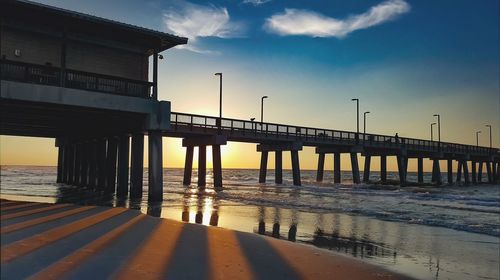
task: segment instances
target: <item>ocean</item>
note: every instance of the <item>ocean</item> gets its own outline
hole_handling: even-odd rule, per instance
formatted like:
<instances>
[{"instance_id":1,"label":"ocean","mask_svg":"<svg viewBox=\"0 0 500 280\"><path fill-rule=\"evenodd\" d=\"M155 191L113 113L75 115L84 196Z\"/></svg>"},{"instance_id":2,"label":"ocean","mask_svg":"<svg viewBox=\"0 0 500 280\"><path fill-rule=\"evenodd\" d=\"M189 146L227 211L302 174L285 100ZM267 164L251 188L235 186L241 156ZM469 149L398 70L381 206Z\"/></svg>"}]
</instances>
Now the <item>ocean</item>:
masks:
<instances>
[{"instance_id":1,"label":"ocean","mask_svg":"<svg viewBox=\"0 0 500 280\"><path fill-rule=\"evenodd\" d=\"M293 242L302 242L393 270L420 279L500 279L500 185L454 186L412 186L400 188L396 185L383 185L375 183L353 185L350 172L342 172L343 184L333 184L333 172L325 172L324 183L315 182L316 171L301 171L302 186L292 186L291 171L283 170L284 185L275 185L272 169L268 174L268 184L258 184L258 170L248 169L223 169L224 190L218 191L213 190L210 169L207 175L207 188L199 189L196 185L196 170L193 170L193 185L182 186L183 169L164 169L164 202L151 205L147 203L147 170L144 170L144 199L132 200L119 200L114 197L103 197L78 187L56 183L56 167L16 166L2 166L0 170L0 194L2 198L43 202L66 202L131 207L152 215L182 221L268 235ZM388 172L388 179L397 181L397 173ZM416 181L416 172L408 174L408 181ZM371 179L375 182L379 180L377 172L372 172ZM424 181L430 182L430 174L425 174Z\"/></svg>"}]
</instances>

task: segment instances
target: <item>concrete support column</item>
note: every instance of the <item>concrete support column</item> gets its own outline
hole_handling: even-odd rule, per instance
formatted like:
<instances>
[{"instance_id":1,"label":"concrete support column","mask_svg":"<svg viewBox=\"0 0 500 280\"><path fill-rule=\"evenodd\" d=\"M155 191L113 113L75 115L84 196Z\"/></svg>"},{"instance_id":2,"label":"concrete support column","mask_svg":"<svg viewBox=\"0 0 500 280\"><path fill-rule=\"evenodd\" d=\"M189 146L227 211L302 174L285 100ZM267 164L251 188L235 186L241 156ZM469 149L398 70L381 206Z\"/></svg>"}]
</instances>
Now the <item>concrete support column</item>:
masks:
<instances>
[{"instance_id":1,"label":"concrete support column","mask_svg":"<svg viewBox=\"0 0 500 280\"><path fill-rule=\"evenodd\" d=\"M62 183L63 181L63 176L64 152L64 147L60 145L58 148L58 153L57 172L57 177L56 182L58 183Z\"/></svg>"},{"instance_id":2,"label":"concrete support column","mask_svg":"<svg viewBox=\"0 0 500 280\"><path fill-rule=\"evenodd\" d=\"M97 189L100 190L105 190L106 182L106 157L107 143L105 139L101 139L98 141L97 154Z\"/></svg>"},{"instance_id":3,"label":"concrete support column","mask_svg":"<svg viewBox=\"0 0 500 280\"><path fill-rule=\"evenodd\" d=\"M370 170L371 156L365 156L364 169L364 171L363 182L367 183L369 182Z\"/></svg>"},{"instance_id":4,"label":"concrete support column","mask_svg":"<svg viewBox=\"0 0 500 280\"><path fill-rule=\"evenodd\" d=\"M75 144L75 152L74 169L74 173L73 184L78 186L81 185L81 161L82 155L81 146L83 146L79 143L77 144Z\"/></svg>"},{"instance_id":5,"label":"concrete support column","mask_svg":"<svg viewBox=\"0 0 500 280\"><path fill-rule=\"evenodd\" d=\"M213 168L214 188L222 189L223 186L222 181L222 172L221 153L221 149L220 145L212 145L213 166Z\"/></svg>"},{"instance_id":6,"label":"concrete support column","mask_svg":"<svg viewBox=\"0 0 500 280\"><path fill-rule=\"evenodd\" d=\"M259 175L259 183L265 183L266 181L267 169L268 155L268 151L262 151L261 154L260 170Z\"/></svg>"},{"instance_id":7,"label":"concrete support column","mask_svg":"<svg viewBox=\"0 0 500 280\"><path fill-rule=\"evenodd\" d=\"M433 173L432 178L433 176L433 182L437 183L438 185L442 184L441 172L440 170L439 159L433 159Z\"/></svg>"},{"instance_id":8,"label":"concrete support column","mask_svg":"<svg viewBox=\"0 0 500 280\"><path fill-rule=\"evenodd\" d=\"M340 184L341 182L341 154L339 153L334 153L334 183Z\"/></svg>"},{"instance_id":9,"label":"concrete support column","mask_svg":"<svg viewBox=\"0 0 500 280\"><path fill-rule=\"evenodd\" d=\"M295 186L299 186L301 185L300 170L298 152L298 150L291 150L292 171L293 179L293 183Z\"/></svg>"},{"instance_id":10,"label":"concrete support column","mask_svg":"<svg viewBox=\"0 0 500 280\"><path fill-rule=\"evenodd\" d=\"M488 183L492 184L491 183L493 182L492 177L492 173L491 168L492 170L492 166L491 162L485 162L486 166L487 173Z\"/></svg>"},{"instance_id":11,"label":"concrete support column","mask_svg":"<svg viewBox=\"0 0 500 280\"><path fill-rule=\"evenodd\" d=\"M89 169L88 173L89 173L88 185L90 188L95 189L97 185L97 158L98 160L97 151L97 142L92 140L89 144L89 161L88 166L89 164Z\"/></svg>"},{"instance_id":12,"label":"concrete support column","mask_svg":"<svg viewBox=\"0 0 500 280\"><path fill-rule=\"evenodd\" d=\"M476 163L477 162L473 161L471 163L471 173L472 183L475 184L477 183L476 165Z\"/></svg>"},{"instance_id":13,"label":"concrete support column","mask_svg":"<svg viewBox=\"0 0 500 280\"><path fill-rule=\"evenodd\" d=\"M316 181L318 182L322 182L323 180L324 170L325 154L323 153L319 153L318 155L318 159L317 176Z\"/></svg>"},{"instance_id":14,"label":"concrete support column","mask_svg":"<svg viewBox=\"0 0 500 280\"><path fill-rule=\"evenodd\" d=\"M279 151L275 151L275 183L278 184L282 184L283 181L282 176L283 178L282 171L282 152L280 149Z\"/></svg>"},{"instance_id":15,"label":"concrete support column","mask_svg":"<svg viewBox=\"0 0 500 280\"><path fill-rule=\"evenodd\" d=\"M468 168L467 160L464 160L462 164L464 176L464 180L465 184L470 184L470 182Z\"/></svg>"},{"instance_id":16,"label":"concrete support column","mask_svg":"<svg viewBox=\"0 0 500 280\"><path fill-rule=\"evenodd\" d=\"M387 181L387 156L383 155L380 158L380 174L381 182L384 183Z\"/></svg>"},{"instance_id":17,"label":"concrete support column","mask_svg":"<svg viewBox=\"0 0 500 280\"><path fill-rule=\"evenodd\" d=\"M418 169L417 172L418 172L417 177L418 183L422 184L424 182L423 165L423 159L422 157L418 157L417 160Z\"/></svg>"},{"instance_id":18,"label":"concrete support column","mask_svg":"<svg viewBox=\"0 0 500 280\"><path fill-rule=\"evenodd\" d=\"M398 171L400 183L401 186L405 186L406 184L406 177L405 170L406 170L405 166L405 162L406 162L403 156L397 156Z\"/></svg>"},{"instance_id":19,"label":"concrete support column","mask_svg":"<svg viewBox=\"0 0 500 280\"><path fill-rule=\"evenodd\" d=\"M62 183L67 183L68 181L69 176L68 172L69 170L68 166L69 160L69 145L65 145L61 148L63 148L63 159L62 166L63 164L62 173Z\"/></svg>"},{"instance_id":20,"label":"concrete support column","mask_svg":"<svg viewBox=\"0 0 500 280\"><path fill-rule=\"evenodd\" d=\"M74 176L75 158L75 146L76 145L72 144L69 146L68 161L68 178L67 183L69 184L73 184L74 182Z\"/></svg>"},{"instance_id":21,"label":"concrete support column","mask_svg":"<svg viewBox=\"0 0 500 280\"><path fill-rule=\"evenodd\" d=\"M462 173L462 164L463 164L461 160L458 160L457 171L457 178L456 180L457 184L460 184Z\"/></svg>"},{"instance_id":22,"label":"concrete support column","mask_svg":"<svg viewBox=\"0 0 500 280\"><path fill-rule=\"evenodd\" d=\"M116 172L117 154L118 142L115 137L111 137L107 139L108 145L107 144L106 162L106 187L105 189L107 193L115 193L116 183Z\"/></svg>"},{"instance_id":23,"label":"concrete support column","mask_svg":"<svg viewBox=\"0 0 500 280\"><path fill-rule=\"evenodd\" d=\"M186 149L185 165L184 170L183 185L187 186L191 184L192 173L193 157L194 150L194 146L187 146Z\"/></svg>"},{"instance_id":24,"label":"concrete support column","mask_svg":"<svg viewBox=\"0 0 500 280\"><path fill-rule=\"evenodd\" d=\"M118 155L117 181L117 197L126 197L128 194L129 170L129 157L130 153L129 149L130 143L130 137L127 135L122 135L119 140Z\"/></svg>"},{"instance_id":25,"label":"concrete support column","mask_svg":"<svg viewBox=\"0 0 500 280\"><path fill-rule=\"evenodd\" d=\"M80 181L81 185L87 187L88 185L88 180L89 160L89 153L90 149L89 144L88 142L81 144L81 149L82 153L81 158L81 176Z\"/></svg>"},{"instance_id":26,"label":"concrete support column","mask_svg":"<svg viewBox=\"0 0 500 280\"><path fill-rule=\"evenodd\" d=\"M162 153L163 155L162 146L162 136L161 131L149 131L148 140L148 178L149 183L148 184L148 201L152 202L163 201L163 178Z\"/></svg>"},{"instance_id":27,"label":"concrete support column","mask_svg":"<svg viewBox=\"0 0 500 280\"><path fill-rule=\"evenodd\" d=\"M361 182L360 178L359 167L358 162L357 153L352 153L351 151L350 155L351 161L352 175L353 179L353 183L358 184Z\"/></svg>"},{"instance_id":28,"label":"concrete support column","mask_svg":"<svg viewBox=\"0 0 500 280\"><path fill-rule=\"evenodd\" d=\"M482 176L483 162L479 161L478 164L478 168L477 179L478 183L481 183L482 181Z\"/></svg>"},{"instance_id":29,"label":"concrete support column","mask_svg":"<svg viewBox=\"0 0 500 280\"><path fill-rule=\"evenodd\" d=\"M131 153L131 165L130 188L130 194L131 198L141 198L143 190L143 177L144 143L144 138L143 134L132 134Z\"/></svg>"},{"instance_id":30,"label":"concrete support column","mask_svg":"<svg viewBox=\"0 0 500 280\"><path fill-rule=\"evenodd\" d=\"M447 162L447 176L448 184L453 184L453 178L452 165L453 161L452 159L448 159Z\"/></svg>"},{"instance_id":31,"label":"concrete support column","mask_svg":"<svg viewBox=\"0 0 500 280\"><path fill-rule=\"evenodd\" d=\"M205 187L206 185L206 145L201 145L199 146L198 163L198 187Z\"/></svg>"}]
</instances>

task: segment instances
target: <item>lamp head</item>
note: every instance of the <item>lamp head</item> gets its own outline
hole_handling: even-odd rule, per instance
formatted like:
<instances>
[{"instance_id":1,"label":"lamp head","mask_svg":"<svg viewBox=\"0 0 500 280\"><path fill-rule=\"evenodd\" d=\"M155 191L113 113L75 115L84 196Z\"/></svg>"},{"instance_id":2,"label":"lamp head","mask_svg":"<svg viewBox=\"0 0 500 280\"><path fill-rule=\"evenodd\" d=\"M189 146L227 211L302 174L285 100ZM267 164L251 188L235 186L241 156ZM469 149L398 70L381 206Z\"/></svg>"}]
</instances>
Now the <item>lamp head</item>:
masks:
<instances>
[{"instance_id":1,"label":"lamp head","mask_svg":"<svg viewBox=\"0 0 500 280\"><path fill-rule=\"evenodd\" d=\"M491 128L491 125L487 124L487 125L484 126Z\"/></svg>"},{"instance_id":2,"label":"lamp head","mask_svg":"<svg viewBox=\"0 0 500 280\"><path fill-rule=\"evenodd\" d=\"M253 118L249 119L253 122L255 119L256 118Z\"/></svg>"},{"instance_id":3,"label":"lamp head","mask_svg":"<svg viewBox=\"0 0 500 280\"><path fill-rule=\"evenodd\" d=\"M431 123L431 127L433 125L436 125L436 123Z\"/></svg>"},{"instance_id":4,"label":"lamp head","mask_svg":"<svg viewBox=\"0 0 500 280\"><path fill-rule=\"evenodd\" d=\"M268 96L262 96L262 99L268 98Z\"/></svg>"},{"instance_id":5,"label":"lamp head","mask_svg":"<svg viewBox=\"0 0 500 280\"><path fill-rule=\"evenodd\" d=\"M159 54L158 53L158 58L161 60L164 58L163 55Z\"/></svg>"},{"instance_id":6,"label":"lamp head","mask_svg":"<svg viewBox=\"0 0 500 280\"><path fill-rule=\"evenodd\" d=\"M366 113L365 111L365 114L369 114L370 112L371 111L367 111Z\"/></svg>"},{"instance_id":7,"label":"lamp head","mask_svg":"<svg viewBox=\"0 0 500 280\"><path fill-rule=\"evenodd\" d=\"M354 101L359 101L359 99L357 98L354 98L350 100Z\"/></svg>"},{"instance_id":8,"label":"lamp head","mask_svg":"<svg viewBox=\"0 0 500 280\"><path fill-rule=\"evenodd\" d=\"M222 73L220 72L214 74L217 76L222 76Z\"/></svg>"},{"instance_id":9,"label":"lamp head","mask_svg":"<svg viewBox=\"0 0 500 280\"><path fill-rule=\"evenodd\" d=\"M434 116L437 117L435 116L439 117L439 114L435 114L432 116Z\"/></svg>"}]
</instances>

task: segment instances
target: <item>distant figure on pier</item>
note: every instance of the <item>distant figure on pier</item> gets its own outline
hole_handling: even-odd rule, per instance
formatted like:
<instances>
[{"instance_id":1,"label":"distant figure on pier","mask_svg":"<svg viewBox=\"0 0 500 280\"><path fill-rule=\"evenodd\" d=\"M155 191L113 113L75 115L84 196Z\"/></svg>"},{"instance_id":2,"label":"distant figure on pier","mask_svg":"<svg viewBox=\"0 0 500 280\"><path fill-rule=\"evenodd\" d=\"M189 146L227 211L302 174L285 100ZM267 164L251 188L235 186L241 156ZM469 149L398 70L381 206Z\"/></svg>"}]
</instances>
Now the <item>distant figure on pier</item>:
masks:
<instances>
[{"instance_id":1,"label":"distant figure on pier","mask_svg":"<svg viewBox=\"0 0 500 280\"><path fill-rule=\"evenodd\" d=\"M395 135L395 143L398 144L399 144L399 137L397 132Z\"/></svg>"}]
</instances>

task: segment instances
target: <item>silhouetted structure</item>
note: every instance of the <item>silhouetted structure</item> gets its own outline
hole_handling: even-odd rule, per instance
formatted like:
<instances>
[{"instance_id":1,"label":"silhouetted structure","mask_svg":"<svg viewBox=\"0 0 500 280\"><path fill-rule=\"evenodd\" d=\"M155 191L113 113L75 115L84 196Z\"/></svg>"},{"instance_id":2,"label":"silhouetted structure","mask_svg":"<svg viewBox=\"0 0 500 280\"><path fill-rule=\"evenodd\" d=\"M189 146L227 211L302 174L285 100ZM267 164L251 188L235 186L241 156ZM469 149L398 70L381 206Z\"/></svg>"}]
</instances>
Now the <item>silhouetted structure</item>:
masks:
<instances>
[{"instance_id":1,"label":"silhouetted structure","mask_svg":"<svg viewBox=\"0 0 500 280\"><path fill-rule=\"evenodd\" d=\"M186 148L184 184L190 185L194 146L199 148L198 187L206 186L206 146L212 146L214 187L222 188L221 145L234 141L256 143L261 159L259 182L264 183L266 179L268 154L274 151L276 158L275 183L282 184L282 151L290 151L294 185L301 185L299 158L299 152L305 146L314 146L319 157L317 180L323 180L325 155L334 154L334 183L341 183L340 165L342 152L350 155L354 183L361 183L357 154L365 155L364 181L369 181L371 157L381 156L381 180L385 183L387 156L397 156L400 184L405 186L408 160L414 158L418 160L418 181L423 183L423 157L433 160L433 182L441 183L439 160L448 160L448 182L453 183L451 164L453 160L459 161L457 181L461 180L461 171L469 184L468 161L472 161L473 183L476 178L476 163L478 163L477 182L481 182L482 168L485 163L489 182L497 181L500 171L500 154L499 149L380 135L352 132L223 118L170 112L170 101L158 101L158 63L159 53L177 45L187 43L187 39L160 32L79 13L25 1L1 1L1 16L1 119L0 134L55 138L58 152L57 182L86 187L96 192L142 198L144 134L148 135L148 158L149 201L161 201L163 184L162 165L162 137L181 137ZM153 61L152 83L148 81L149 58ZM130 159L130 192L129 187L129 155Z\"/></svg>"}]
</instances>

